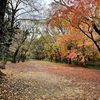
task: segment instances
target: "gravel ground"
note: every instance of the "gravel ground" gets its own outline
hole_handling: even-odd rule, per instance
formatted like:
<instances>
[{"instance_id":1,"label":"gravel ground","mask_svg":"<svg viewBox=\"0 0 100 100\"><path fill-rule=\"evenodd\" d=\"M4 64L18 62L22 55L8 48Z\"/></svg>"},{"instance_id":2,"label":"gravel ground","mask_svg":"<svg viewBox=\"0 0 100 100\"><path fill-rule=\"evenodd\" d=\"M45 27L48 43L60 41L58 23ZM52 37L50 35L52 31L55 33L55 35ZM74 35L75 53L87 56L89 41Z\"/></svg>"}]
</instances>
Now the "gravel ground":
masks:
<instances>
[{"instance_id":1,"label":"gravel ground","mask_svg":"<svg viewBox=\"0 0 100 100\"><path fill-rule=\"evenodd\" d=\"M2 71L7 75L4 78L0 79L0 100L100 100L100 71L87 69L64 64L58 64L49 62L37 61L30 61L23 63L11 64L7 64L6 69Z\"/></svg>"}]
</instances>

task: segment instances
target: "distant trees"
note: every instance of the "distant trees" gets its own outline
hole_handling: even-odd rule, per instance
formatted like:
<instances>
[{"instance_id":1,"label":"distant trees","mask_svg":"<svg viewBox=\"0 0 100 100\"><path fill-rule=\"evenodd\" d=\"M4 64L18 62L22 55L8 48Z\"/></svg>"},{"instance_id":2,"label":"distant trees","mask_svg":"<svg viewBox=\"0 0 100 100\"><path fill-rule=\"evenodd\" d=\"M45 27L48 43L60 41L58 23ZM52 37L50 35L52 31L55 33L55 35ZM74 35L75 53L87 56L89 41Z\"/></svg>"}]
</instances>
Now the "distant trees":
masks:
<instances>
[{"instance_id":1,"label":"distant trees","mask_svg":"<svg viewBox=\"0 0 100 100\"><path fill-rule=\"evenodd\" d=\"M32 44L35 38L37 37L38 33L36 33L37 31L37 25L34 23L32 23L31 27L30 25L26 26L28 25L25 26L25 24L22 29L23 30L18 30L16 36L15 34L15 39L14 37L12 42L14 43L10 46L10 50L12 51L12 62L15 63L21 61L25 61L27 52L29 52L30 47Z\"/></svg>"},{"instance_id":2,"label":"distant trees","mask_svg":"<svg viewBox=\"0 0 100 100\"><path fill-rule=\"evenodd\" d=\"M13 44L13 39L16 38L15 35L18 34L18 30L21 30L21 20L25 19L25 18L29 20L36 20L36 17L40 16L37 14L40 13L42 9L42 5L37 1L33 0L0 0L0 49L1 47L0 56L2 58L0 58L2 61L1 66L5 66L6 62L7 62L7 58L9 58L10 54L12 54L10 50L9 51L9 47ZM13 57L13 62L15 62L14 59ZM26 17L21 17L23 16L28 16ZM24 40L26 39L24 39L23 42L25 42ZM25 30L24 30L22 31L27 31ZM18 52L17 50L16 52ZM14 55L16 55L15 53ZM40 7L37 7L38 6ZM20 33L21 35L21 32Z\"/></svg>"},{"instance_id":3,"label":"distant trees","mask_svg":"<svg viewBox=\"0 0 100 100\"><path fill-rule=\"evenodd\" d=\"M42 36L40 38L36 38L31 46L31 53L30 51L31 55L31 58L40 60L45 58L44 47L45 41Z\"/></svg>"}]
</instances>

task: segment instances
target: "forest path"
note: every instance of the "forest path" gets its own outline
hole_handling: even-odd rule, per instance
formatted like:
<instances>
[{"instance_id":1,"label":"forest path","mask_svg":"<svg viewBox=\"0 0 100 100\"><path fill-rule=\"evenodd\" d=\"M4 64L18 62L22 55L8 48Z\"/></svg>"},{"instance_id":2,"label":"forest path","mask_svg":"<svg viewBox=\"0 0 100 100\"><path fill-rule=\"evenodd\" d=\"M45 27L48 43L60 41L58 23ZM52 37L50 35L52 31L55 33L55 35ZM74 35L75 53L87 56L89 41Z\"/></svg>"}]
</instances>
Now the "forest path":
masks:
<instances>
[{"instance_id":1,"label":"forest path","mask_svg":"<svg viewBox=\"0 0 100 100\"><path fill-rule=\"evenodd\" d=\"M0 85L0 100L100 100L100 71L83 68L65 64L54 63L50 62L42 61L26 61L28 62L12 64L12 63L7 64L6 69L2 71L6 74L6 75L5 79L2 79Z\"/></svg>"}]
</instances>

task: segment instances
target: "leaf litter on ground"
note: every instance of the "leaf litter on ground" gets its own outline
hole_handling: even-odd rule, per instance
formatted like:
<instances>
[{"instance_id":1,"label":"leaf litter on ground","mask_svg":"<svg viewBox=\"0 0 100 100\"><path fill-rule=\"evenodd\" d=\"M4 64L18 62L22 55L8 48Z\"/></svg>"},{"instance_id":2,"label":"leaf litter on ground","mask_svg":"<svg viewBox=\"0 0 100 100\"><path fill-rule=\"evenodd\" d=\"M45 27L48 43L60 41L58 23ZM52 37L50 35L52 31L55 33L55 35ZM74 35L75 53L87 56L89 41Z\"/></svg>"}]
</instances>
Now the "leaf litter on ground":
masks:
<instances>
[{"instance_id":1,"label":"leaf litter on ground","mask_svg":"<svg viewBox=\"0 0 100 100\"><path fill-rule=\"evenodd\" d=\"M12 64L12 63L7 64L6 69L2 71L7 75L1 80L0 87L0 100L100 100L100 71L82 68L81 67L77 67L65 64L58 64L50 62L42 61L26 61L28 62Z\"/></svg>"}]
</instances>

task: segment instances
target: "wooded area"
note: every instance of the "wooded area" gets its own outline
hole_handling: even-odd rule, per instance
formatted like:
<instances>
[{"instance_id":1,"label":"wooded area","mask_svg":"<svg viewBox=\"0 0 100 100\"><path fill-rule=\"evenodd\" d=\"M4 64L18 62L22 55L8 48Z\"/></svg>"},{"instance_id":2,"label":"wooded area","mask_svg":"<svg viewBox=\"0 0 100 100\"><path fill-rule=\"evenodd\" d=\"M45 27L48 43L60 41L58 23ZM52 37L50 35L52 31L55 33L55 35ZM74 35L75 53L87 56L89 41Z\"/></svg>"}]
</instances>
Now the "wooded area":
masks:
<instances>
[{"instance_id":1,"label":"wooded area","mask_svg":"<svg viewBox=\"0 0 100 100\"><path fill-rule=\"evenodd\" d=\"M5 69L7 63L18 64L16 63L24 62L32 60L36 60L47 61L66 64L78 66L85 68L87 68L100 69L100 0L55 0L48 5L48 7L46 7L44 2L40 0L0 0L0 78L1 78L3 74L5 77L5 73L2 72L2 69Z\"/></svg>"},{"instance_id":2,"label":"wooded area","mask_svg":"<svg viewBox=\"0 0 100 100\"><path fill-rule=\"evenodd\" d=\"M69 64L73 63L74 64L86 66L90 64L92 65L96 65L96 64L100 66L98 63L100 59L100 14L99 16L100 10L100 1L98 0L92 0L94 1L88 0L79 1L75 0L74 1L68 0L69 1L55 0L50 4L48 9L44 9L43 6L45 5L41 5L40 2L33 0L2 0L0 2L0 13L0 45L1 51L0 51L1 66L4 67L7 61L10 61L14 63L22 61L24 61L27 59L37 59L42 60L44 59L52 61L69 63ZM40 15L42 15L43 10L45 13L45 19L43 19ZM40 8L36 8L39 6L40 4ZM25 19L24 16L28 16Z\"/></svg>"}]
</instances>

